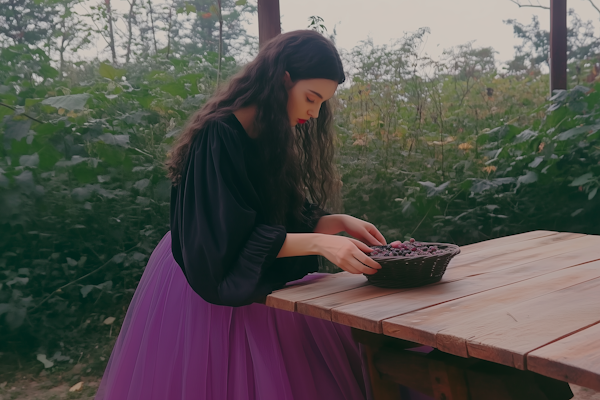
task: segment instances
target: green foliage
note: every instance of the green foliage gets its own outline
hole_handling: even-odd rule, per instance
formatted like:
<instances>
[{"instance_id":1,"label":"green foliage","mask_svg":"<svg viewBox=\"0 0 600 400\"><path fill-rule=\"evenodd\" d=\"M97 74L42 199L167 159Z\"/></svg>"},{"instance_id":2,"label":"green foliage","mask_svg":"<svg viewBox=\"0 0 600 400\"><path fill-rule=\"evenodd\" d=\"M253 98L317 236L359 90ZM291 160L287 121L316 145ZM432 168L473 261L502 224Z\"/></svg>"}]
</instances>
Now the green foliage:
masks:
<instances>
[{"instance_id":1,"label":"green foliage","mask_svg":"<svg viewBox=\"0 0 600 400\"><path fill-rule=\"evenodd\" d=\"M13 345L24 352L37 350L37 354L52 354L57 349L74 354L81 337L97 329L111 329L103 321L108 317L122 318L151 252L168 229L168 210L170 187L163 164L173 139L184 122L214 90L216 77L215 57L193 57L148 62L145 66L120 70L104 64L86 65L96 71L80 83L48 79L44 71L50 71L49 60L41 50L28 51L25 47L10 47L2 50L11 60L2 70L0 85L0 247L0 352ZM228 57L224 71L235 71L235 64Z\"/></svg>"},{"instance_id":2,"label":"green foliage","mask_svg":"<svg viewBox=\"0 0 600 400\"><path fill-rule=\"evenodd\" d=\"M547 85L546 77L540 75L524 78L498 75L488 62L489 52L464 46L447 53L457 65L450 69L431 61L418 56L420 35L407 37L392 47L375 47L368 43L352 52L354 85L340 93L339 131L341 140L340 168L343 175L345 212L373 221L390 240L414 237L424 240L453 242L461 245L531 230L544 229L600 234L596 195L599 187L600 83L592 89L579 86L569 91L560 91L547 102L544 95ZM421 64L415 71L434 71L427 74L411 73L408 69Z\"/></svg>"},{"instance_id":3,"label":"green foliage","mask_svg":"<svg viewBox=\"0 0 600 400\"><path fill-rule=\"evenodd\" d=\"M21 43L0 49L0 255L0 352L16 351L53 368L78 355L81 341L93 334L112 332L113 317L120 323L152 250L167 230L170 187L163 165L167 152L186 119L213 93L218 78L217 17L213 2L198 0L177 2L158 13L147 0L149 26L138 25L123 47L134 62L121 66L96 61L71 63L62 60L67 45L52 47L61 60L51 60L43 49ZM463 244L540 228L598 234L597 194L600 183L598 67L588 59L575 60L582 70L571 74L572 82L585 74L592 90L579 86L547 100L548 76L533 68L501 74L496 70L493 49L465 45L446 51L440 61L421 56L428 28L407 35L392 45L378 47L368 40L345 55L349 83L339 91L336 121L339 133L339 168L343 176L345 212L374 222L390 240L410 237ZM224 78L237 70L232 47L243 44L242 13L255 9L245 1L223 0L226 50L221 70ZM168 45L158 47L154 29L168 31ZM325 32L320 18L311 16L311 28ZM185 22L176 18L189 18L192 30L180 30ZM137 11L133 7L127 19L134 23ZM62 38L70 37L71 28L62 28ZM70 19L65 5L62 20ZM133 38L138 30L141 44Z\"/></svg>"}]
</instances>

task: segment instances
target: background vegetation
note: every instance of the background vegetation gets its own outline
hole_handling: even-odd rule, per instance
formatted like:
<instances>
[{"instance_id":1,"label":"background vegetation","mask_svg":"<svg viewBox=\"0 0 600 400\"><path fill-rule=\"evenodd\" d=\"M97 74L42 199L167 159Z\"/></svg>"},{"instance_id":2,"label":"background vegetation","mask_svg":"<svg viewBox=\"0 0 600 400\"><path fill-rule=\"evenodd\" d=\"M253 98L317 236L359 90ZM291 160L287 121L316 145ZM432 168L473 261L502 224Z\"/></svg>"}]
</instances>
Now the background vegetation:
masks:
<instances>
[{"instance_id":1,"label":"background vegetation","mask_svg":"<svg viewBox=\"0 0 600 400\"><path fill-rule=\"evenodd\" d=\"M256 39L247 36L240 22L255 9L243 0L174 2L159 6L150 1L130 0L130 12L116 16L107 0L100 5L70 0L1 0L0 17L0 293L0 383L18 371L64 371L84 360L89 367L78 374L101 374L132 295L153 248L168 229L169 184L162 165L171 144L188 116L205 102L220 81L228 78L256 49ZM571 14L569 81L573 89L548 96L548 76L544 73L549 39L535 18L529 25L507 20L522 41L513 60L501 67L492 48L475 48L469 43L449 50L437 61L420 56L427 28L406 35L391 46L376 46L368 40L344 55L349 81L338 93L339 168L343 175L345 212L374 222L389 239L410 237L463 244L536 229L546 229L599 234L598 193L600 171L599 41L580 18ZM104 40L110 55L107 60L75 61L74 54L94 40ZM309 26L328 35L322 19L312 17Z\"/></svg>"}]
</instances>

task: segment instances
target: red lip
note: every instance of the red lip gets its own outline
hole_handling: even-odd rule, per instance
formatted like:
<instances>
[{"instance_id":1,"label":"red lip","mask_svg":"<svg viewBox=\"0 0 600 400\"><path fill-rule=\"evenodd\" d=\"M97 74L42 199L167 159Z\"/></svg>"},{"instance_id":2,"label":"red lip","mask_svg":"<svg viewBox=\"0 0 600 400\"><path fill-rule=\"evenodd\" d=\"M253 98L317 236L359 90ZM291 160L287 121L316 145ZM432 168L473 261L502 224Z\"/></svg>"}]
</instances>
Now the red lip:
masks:
<instances>
[{"instance_id":1,"label":"red lip","mask_svg":"<svg viewBox=\"0 0 600 400\"><path fill-rule=\"evenodd\" d=\"M303 119L298 119L298 123L301 124L303 124L308 121Z\"/></svg>"}]
</instances>

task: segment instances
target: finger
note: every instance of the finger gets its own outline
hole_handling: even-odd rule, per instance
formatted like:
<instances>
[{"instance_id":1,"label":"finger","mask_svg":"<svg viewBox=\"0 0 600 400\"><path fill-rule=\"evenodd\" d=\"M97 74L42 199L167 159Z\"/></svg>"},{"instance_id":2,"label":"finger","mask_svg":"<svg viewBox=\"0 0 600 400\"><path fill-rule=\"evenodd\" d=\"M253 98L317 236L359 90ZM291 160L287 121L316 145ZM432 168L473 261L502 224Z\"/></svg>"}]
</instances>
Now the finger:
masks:
<instances>
[{"instance_id":1,"label":"finger","mask_svg":"<svg viewBox=\"0 0 600 400\"><path fill-rule=\"evenodd\" d=\"M339 266L342 269L347 272L354 274L358 274L362 273L362 272L358 270L352 262L341 262Z\"/></svg>"},{"instance_id":2,"label":"finger","mask_svg":"<svg viewBox=\"0 0 600 400\"><path fill-rule=\"evenodd\" d=\"M371 275L375 274L378 270L379 269L369 267L355 258L352 262L351 261L353 267L359 271L364 274Z\"/></svg>"},{"instance_id":3,"label":"finger","mask_svg":"<svg viewBox=\"0 0 600 400\"><path fill-rule=\"evenodd\" d=\"M348 239L351 240L353 243L358 249L365 253L369 253L373 251L373 249L372 249L364 243L358 240L354 239Z\"/></svg>"},{"instance_id":4,"label":"finger","mask_svg":"<svg viewBox=\"0 0 600 400\"><path fill-rule=\"evenodd\" d=\"M369 228L369 233L373 235L381 244L381 245L385 245L387 244L386 240L379 230L374 226L372 226L370 230Z\"/></svg>"},{"instance_id":5,"label":"finger","mask_svg":"<svg viewBox=\"0 0 600 400\"><path fill-rule=\"evenodd\" d=\"M363 253L355 253L353 255L356 260L368 267L374 269L381 269L381 265L371 258Z\"/></svg>"},{"instance_id":6,"label":"finger","mask_svg":"<svg viewBox=\"0 0 600 400\"><path fill-rule=\"evenodd\" d=\"M363 235L363 242L364 242L373 246L386 245L382 241L373 236L368 230L365 230L364 234Z\"/></svg>"}]
</instances>

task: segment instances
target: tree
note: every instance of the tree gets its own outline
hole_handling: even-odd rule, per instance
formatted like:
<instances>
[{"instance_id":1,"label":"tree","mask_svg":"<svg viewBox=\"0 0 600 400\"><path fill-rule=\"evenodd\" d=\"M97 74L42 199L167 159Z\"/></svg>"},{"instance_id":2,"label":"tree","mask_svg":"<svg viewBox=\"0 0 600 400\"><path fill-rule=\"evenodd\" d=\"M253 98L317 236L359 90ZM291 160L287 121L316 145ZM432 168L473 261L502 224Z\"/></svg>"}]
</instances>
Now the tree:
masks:
<instances>
[{"instance_id":1,"label":"tree","mask_svg":"<svg viewBox=\"0 0 600 400\"><path fill-rule=\"evenodd\" d=\"M507 25L513 26L513 32L522 41L520 45L515 46L516 53L514 59L508 62L508 71L514 73L521 72L533 68L537 68L543 65L548 66L550 47L550 31L542 30L537 16L533 16L530 24L526 25L512 19L504 21ZM583 21L571 8L568 14L570 18L570 22L567 29L567 55L569 62L588 59L600 53L600 38L595 35L593 22L589 21Z\"/></svg>"},{"instance_id":2,"label":"tree","mask_svg":"<svg viewBox=\"0 0 600 400\"><path fill-rule=\"evenodd\" d=\"M194 54L202 54L208 51L218 53L220 44L219 37L220 27L222 23L222 33L223 55L234 55L234 53L239 52L238 47L251 43L255 38L248 35L242 24L245 20L246 15L256 12L256 7L243 0L220 0L220 11L216 0L195 0L184 3L178 0L179 11L184 12L187 7L193 6L197 10L188 30L181 26L180 33L180 41L178 45L178 51Z\"/></svg>"},{"instance_id":3,"label":"tree","mask_svg":"<svg viewBox=\"0 0 600 400\"><path fill-rule=\"evenodd\" d=\"M0 40L13 44L26 44L37 45L52 34L53 29L52 26L57 17L58 11L54 3L46 1L24 0L0 0Z\"/></svg>"},{"instance_id":4,"label":"tree","mask_svg":"<svg viewBox=\"0 0 600 400\"><path fill-rule=\"evenodd\" d=\"M74 10L76 5L82 0L61 0L58 4L59 11L56 17L57 21L54 25L54 29L50 37L55 38L55 42L50 41L48 45L49 50L55 49L59 54L59 67L60 77L63 73L65 68L65 56L68 50L74 53L87 45L91 42L91 35L90 28Z\"/></svg>"}]
</instances>

